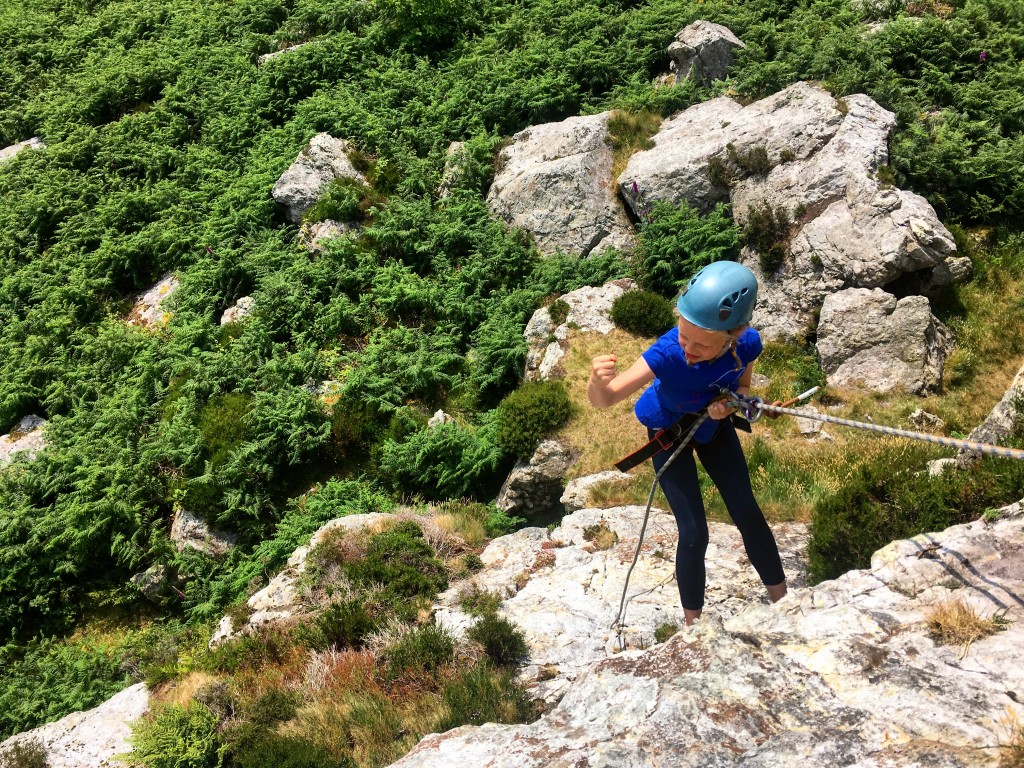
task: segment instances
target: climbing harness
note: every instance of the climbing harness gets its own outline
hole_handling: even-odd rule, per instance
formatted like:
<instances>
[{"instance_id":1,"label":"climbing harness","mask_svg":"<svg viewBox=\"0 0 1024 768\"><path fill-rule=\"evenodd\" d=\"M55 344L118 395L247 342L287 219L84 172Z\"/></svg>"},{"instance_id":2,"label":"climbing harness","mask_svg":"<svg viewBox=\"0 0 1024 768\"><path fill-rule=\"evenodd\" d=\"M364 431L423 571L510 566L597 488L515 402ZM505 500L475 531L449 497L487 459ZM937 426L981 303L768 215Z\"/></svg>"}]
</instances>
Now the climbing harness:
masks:
<instances>
[{"instance_id":1,"label":"climbing harness","mask_svg":"<svg viewBox=\"0 0 1024 768\"><path fill-rule=\"evenodd\" d=\"M737 409L752 423L757 421L766 413L772 414L789 415L893 436L922 441L954 448L980 452L1005 458L1024 460L1024 450L984 443L918 432L837 417L816 412L765 403L760 397L742 396L727 390L722 391L729 397L728 404Z\"/></svg>"},{"instance_id":2,"label":"climbing harness","mask_svg":"<svg viewBox=\"0 0 1024 768\"><path fill-rule=\"evenodd\" d=\"M699 428L709 416L705 408L696 418L669 458L657 473L652 484L643 519L633 560L627 572L617 615L610 628L615 629L618 643L619 651L625 650L625 643L622 635L628 602L626 598L630 577L639 558L654 497L660 478L677 457L684 450ZM656 439L647 445L658 444Z\"/></svg>"}]
</instances>

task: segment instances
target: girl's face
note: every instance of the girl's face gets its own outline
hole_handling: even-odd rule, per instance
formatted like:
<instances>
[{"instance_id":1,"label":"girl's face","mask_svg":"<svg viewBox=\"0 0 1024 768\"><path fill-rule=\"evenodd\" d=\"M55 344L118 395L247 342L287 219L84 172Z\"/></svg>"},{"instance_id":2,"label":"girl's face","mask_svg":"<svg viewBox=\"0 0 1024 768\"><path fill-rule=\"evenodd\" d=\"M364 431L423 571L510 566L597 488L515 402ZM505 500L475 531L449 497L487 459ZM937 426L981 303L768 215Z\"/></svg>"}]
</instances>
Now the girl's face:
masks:
<instances>
[{"instance_id":1,"label":"girl's face","mask_svg":"<svg viewBox=\"0 0 1024 768\"><path fill-rule=\"evenodd\" d=\"M717 359L726 349L731 338L726 334L701 328L680 317L678 325L679 343L684 352L687 364L691 365L702 362Z\"/></svg>"}]
</instances>

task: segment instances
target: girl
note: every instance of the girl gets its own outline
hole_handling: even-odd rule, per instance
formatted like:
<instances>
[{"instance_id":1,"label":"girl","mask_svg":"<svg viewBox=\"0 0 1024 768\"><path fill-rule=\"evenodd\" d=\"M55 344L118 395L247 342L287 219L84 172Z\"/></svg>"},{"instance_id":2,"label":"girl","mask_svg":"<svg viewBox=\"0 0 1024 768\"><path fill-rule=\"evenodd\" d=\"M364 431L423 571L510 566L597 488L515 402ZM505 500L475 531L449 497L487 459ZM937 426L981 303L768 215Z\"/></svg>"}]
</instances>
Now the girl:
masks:
<instances>
[{"instance_id":1,"label":"girl","mask_svg":"<svg viewBox=\"0 0 1024 768\"><path fill-rule=\"evenodd\" d=\"M660 484L676 519L679 536L676 557L676 576L686 623L690 626L702 613L706 582L705 555L709 540L708 526L697 474L694 451L721 494L731 517L741 534L749 558L774 603L788 592L776 541L753 495L744 454L732 423L728 418L734 410L716 399L722 387L744 395L749 389L754 359L763 351L759 334L749 324L756 301L758 285L752 271L737 262L720 261L699 270L677 302L679 325L663 335L625 371L617 374L615 355L604 355L593 358L587 397L600 409L618 403L652 381L635 406L636 415L652 437L656 431L671 426L687 413L694 414L706 408L710 418L701 425L688 445L661 477ZM652 460L657 473L673 451L659 452Z\"/></svg>"}]
</instances>

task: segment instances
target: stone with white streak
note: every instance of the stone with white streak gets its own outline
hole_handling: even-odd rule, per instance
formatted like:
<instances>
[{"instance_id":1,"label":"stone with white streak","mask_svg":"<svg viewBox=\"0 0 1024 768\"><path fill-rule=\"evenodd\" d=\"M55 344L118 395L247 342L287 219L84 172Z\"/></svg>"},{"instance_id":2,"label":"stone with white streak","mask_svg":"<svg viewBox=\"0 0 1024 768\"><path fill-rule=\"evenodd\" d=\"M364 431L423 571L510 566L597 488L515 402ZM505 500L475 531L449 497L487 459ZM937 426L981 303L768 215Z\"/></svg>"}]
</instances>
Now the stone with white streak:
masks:
<instances>
[{"instance_id":1,"label":"stone with white streak","mask_svg":"<svg viewBox=\"0 0 1024 768\"><path fill-rule=\"evenodd\" d=\"M599 287L583 287L562 295L559 299L568 305L569 311L564 321L556 325L552 319L548 307L539 308L531 318L524 331L528 349L524 377L526 381L557 379L563 375L559 365L567 350L570 327L578 332L607 334L615 328L610 316L612 304L621 295L636 288L635 282L628 279L618 279Z\"/></svg>"},{"instance_id":2,"label":"stone with white streak","mask_svg":"<svg viewBox=\"0 0 1024 768\"><path fill-rule=\"evenodd\" d=\"M47 768L110 768L124 765L116 756L128 753L131 749L128 739L131 733L130 724L149 712L149 693L144 683L138 683L122 691L92 710L73 713L59 720L14 736L0 744L0 756L9 748L19 743L25 744L34 742L42 745L46 752Z\"/></svg>"},{"instance_id":3,"label":"stone with white streak","mask_svg":"<svg viewBox=\"0 0 1024 768\"><path fill-rule=\"evenodd\" d=\"M625 249L633 244L632 227L616 197L612 175L612 152L608 121L610 112L590 116L572 117L560 122L532 126L514 135L511 142L498 155L499 168L486 198L492 213L507 223L531 234L541 252L547 254L559 252L585 257L610 247Z\"/></svg>"},{"instance_id":4,"label":"stone with white streak","mask_svg":"<svg viewBox=\"0 0 1024 768\"><path fill-rule=\"evenodd\" d=\"M46 447L45 430L48 423L45 419L35 415L29 415L22 418L8 434L0 435L0 467L8 465L17 455L26 460L31 460Z\"/></svg>"},{"instance_id":5,"label":"stone with white streak","mask_svg":"<svg viewBox=\"0 0 1024 768\"><path fill-rule=\"evenodd\" d=\"M701 623L652 648L615 654L569 647L562 657L578 659L576 676L554 709L532 724L467 726L427 737L392 768L539 768L543 766L774 768L778 766L855 766L859 768L997 768L1010 725L1024 719L1024 520L1019 502L1003 510L1000 519L969 524L891 544L874 555L870 570L855 571L812 588L796 589L776 605L752 605L724 618L718 610L706 610ZM607 574L591 566L587 591L541 583L531 611L511 611L528 586L502 606L515 620L535 625L547 621L547 644L534 652L542 659L555 644L582 644L586 624L571 624L556 611L565 604L578 617L598 610L600 586ZM929 634L925 619L932 608L959 597L986 618L998 613L1009 621L1005 630L960 647L938 645ZM572 558L582 558L568 548L557 550L558 570L571 568ZM551 537L571 538L572 533L555 531Z\"/></svg>"},{"instance_id":6,"label":"stone with white streak","mask_svg":"<svg viewBox=\"0 0 1024 768\"><path fill-rule=\"evenodd\" d=\"M920 295L898 299L879 288L845 290L827 297L823 303L818 330L817 348L821 366L832 386L860 386L879 392L901 391L919 395L937 391L941 385L944 364L952 346L952 333L931 314L928 300Z\"/></svg>"},{"instance_id":7,"label":"stone with white streak","mask_svg":"<svg viewBox=\"0 0 1024 768\"><path fill-rule=\"evenodd\" d=\"M336 179L346 177L365 183L365 177L353 166L347 154L354 148L349 142L334 137L327 133L321 133L314 136L292 164L277 181L271 193L275 201L284 208L287 220L294 223L301 222L302 214L315 203L326 185Z\"/></svg>"}]
</instances>

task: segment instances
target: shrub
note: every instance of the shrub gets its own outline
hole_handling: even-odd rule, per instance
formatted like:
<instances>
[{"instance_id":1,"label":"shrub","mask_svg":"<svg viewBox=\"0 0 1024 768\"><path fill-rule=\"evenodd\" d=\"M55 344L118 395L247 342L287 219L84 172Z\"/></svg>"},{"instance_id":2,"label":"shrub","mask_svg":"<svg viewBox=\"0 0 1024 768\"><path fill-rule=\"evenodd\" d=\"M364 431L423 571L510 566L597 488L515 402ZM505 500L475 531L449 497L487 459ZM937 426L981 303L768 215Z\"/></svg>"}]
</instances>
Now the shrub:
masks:
<instances>
[{"instance_id":1,"label":"shrub","mask_svg":"<svg viewBox=\"0 0 1024 768\"><path fill-rule=\"evenodd\" d=\"M553 325L558 326L563 324L567 319L571 309L569 304L562 299L557 299L548 306L548 313Z\"/></svg>"},{"instance_id":2,"label":"shrub","mask_svg":"<svg viewBox=\"0 0 1024 768\"><path fill-rule=\"evenodd\" d=\"M930 634L936 642L943 644L967 646L977 640L1005 629L1008 622L1000 613L988 618L982 618L976 610L959 599L954 598L933 606L925 618Z\"/></svg>"},{"instance_id":3,"label":"shrub","mask_svg":"<svg viewBox=\"0 0 1024 768\"><path fill-rule=\"evenodd\" d=\"M768 174L772 166L765 146L756 146L746 151L737 150L732 144L727 144L727 151L729 159L738 167L749 175L758 176L763 176Z\"/></svg>"},{"instance_id":4,"label":"shrub","mask_svg":"<svg viewBox=\"0 0 1024 768\"><path fill-rule=\"evenodd\" d=\"M773 207L766 202L759 206L752 207L748 214L748 218L743 233L745 242L757 252L760 267L765 274L771 275L781 266L786 254L786 244L789 235L790 221L788 213L782 207Z\"/></svg>"},{"instance_id":5,"label":"shrub","mask_svg":"<svg viewBox=\"0 0 1024 768\"><path fill-rule=\"evenodd\" d=\"M433 727L435 731L442 732L465 724L480 725L490 722L511 724L528 722L536 717L525 689L515 681L512 670L496 670L483 663L471 668L445 685L442 691L443 713Z\"/></svg>"},{"instance_id":6,"label":"shrub","mask_svg":"<svg viewBox=\"0 0 1024 768\"><path fill-rule=\"evenodd\" d=\"M369 209L380 200L366 184L352 177L341 177L332 180L326 185L317 202L303 214L303 221L314 222L332 220L342 223L363 221Z\"/></svg>"},{"instance_id":7,"label":"shrub","mask_svg":"<svg viewBox=\"0 0 1024 768\"><path fill-rule=\"evenodd\" d=\"M246 703L242 710L242 715L251 722L263 726L272 726L289 720L295 717L301 698L297 692L291 691L276 687L271 687L254 699Z\"/></svg>"},{"instance_id":8,"label":"shrub","mask_svg":"<svg viewBox=\"0 0 1024 768\"><path fill-rule=\"evenodd\" d=\"M252 397L240 392L230 392L211 397L200 412L199 425L202 436L205 455L215 467L224 464L247 437L246 421L252 407Z\"/></svg>"},{"instance_id":9,"label":"shrub","mask_svg":"<svg viewBox=\"0 0 1024 768\"><path fill-rule=\"evenodd\" d=\"M583 531L583 536L584 540L588 541L596 551L606 550L615 546L619 540L618 534L605 523L603 522L597 524L586 526Z\"/></svg>"},{"instance_id":10,"label":"shrub","mask_svg":"<svg viewBox=\"0 0 1024 768\"><path fill-rule=\"evenodd\" d=\"M531 456L545 434L562 426L571 418L572 408L567 391L562 383L557 381L539 381L527 383L505 398L497 409L497 442L506 453L525 458Z\"/></svg>"},{"instance_id":11,"label":"shrub","mask_svg":"<svg viewBox=\"0 0 1024 768\"><path fill-rule=\"evenodd\" d=\"M471 588L462 591L459 596L459 606L467 613L473 616L482 617L490 615L495 615L502 602L501 596L496 592L485 590L474 584Z\"/></svg>"},{"instance_id":12,"label":"shrub","mask_svg":"<svg viewBox=\"0 0 1024 768\"><path fill-rule=\"evenodd\" d=\"M204 705L193 702L187 706L171 705L158 709L152 715L133 724L130 742L132 747L131 758L147 768L220 768L223 764L225 748L220 742L216 733L217 719Z\"/></svg>"},{"instance_id":13,"label":"shrub","mask_svg":"<svg viewBox=\"0 0 1024 768\"><path fill-rule=\"evenodd\" d=\"M231 765L240 768L354 768L354 763L345 758L340 762L327 750L299 736L283 735L271 730L248 722L228 734Z\"/></svg>"},{"instance_id":14,"label":"shrub","mask_svg":"<svg viewBox=\"0 0 1024 768\"><path fill-rule=\"evenodd\" d=\"M730 165L720 157L714 156L709 159L707 171L709 181L715 186L730 188L734 180L734 173Z\"/></svg>"},{"instance_id":15,"label":"shrub","mask_svg":"<svg viewBox=\"0 0 1024 768\"><path fill-rule=\"evenodd\" d=\"M679 627L675 624L670 623L666 623L658 626L655 631L654 636L656 643L664 643L679 631Z\"/></svg>"},{"instance_id":16,"label":"shrub","mask_svg":"<svg viewBox=\"0 0 1024 768\"><path fill-rule=\"evenodd\" d=\"M351 600L333 604L316 618L316 627L328 644L344 647L361 648L366 638L378 628L378 621L367 610L363 598L355 598Z\"/></svg>"},{"instance_id":17,"label":"shrub","mask_svg":"<svg viewBox=\"0 0 1024 768\"><path fill-rule=\"evenodd\" d=\"M435 672L455 658L455 642L446 631L434 624L430 624L415 629L401 638L398 642L387 649L384 654L388 675L393 678L401 675L403 671L410 670L416 672Z\"/></svg>"},{"instance_id":18,"label":"shrub","mask_svg":"<svg viewBox=\"0 0 1024 768\"><path fill-rule=\"evenodd\" d=\"M486 654L497 666L513 666L528 655L528 647L523 633L507 620L498 616L494 613L487 613L467 631L468 638L482 644Z\"/></svg>"},{"instance_id":19,"label":"shrub","mask_svg":"<svg viewBox=\"0 0 1024 768\"><path fill-rule=\"evenodd\" d=\"M366 587L384 584L384 596L395 599L423 597L431 598L447 587L447 576L444 566L424 539L421 527L414 522L405 520L384 531L370 537L367 544L365 558L342 564L343 570L355 585Z\"/></svg>"},{"instance_id":20,"label":"shrub","mask_svg":"<svg viewBox=\"0 0 1024 768\"><path fill-rule=\"evenodd\" d=\"M711 262L738 257L740 250L740 232L732 220L728 206L720 204L703 216L683 200L676 206L663 200L653 203L650 221L640 229L634 261L634 275L643 289L668 297L675 296L694 273Z\"/></svg>"},{"instance_id":21,"label":"shrub","mask_svg":"<svg viewBox=\"0 0 1024 768\"><path fill-rule=\"evenodd\" d=\"M648 291L638 290L626 292L614 300L611 310L611 320L620 328L641 337L656 337L662 335L675 324L675 317L672 303L658 294Z\"/></svg>"}]
</instances>

